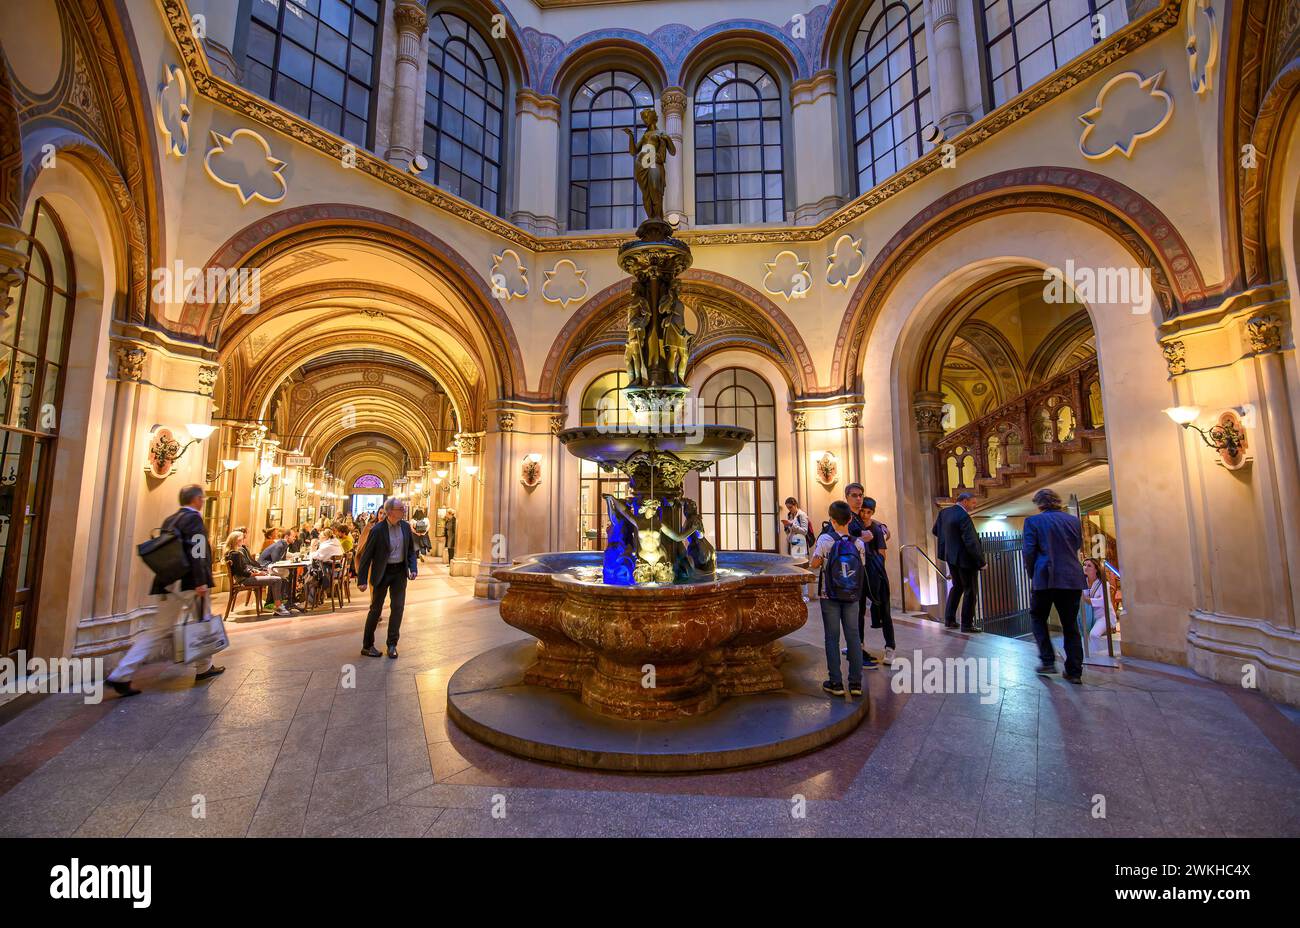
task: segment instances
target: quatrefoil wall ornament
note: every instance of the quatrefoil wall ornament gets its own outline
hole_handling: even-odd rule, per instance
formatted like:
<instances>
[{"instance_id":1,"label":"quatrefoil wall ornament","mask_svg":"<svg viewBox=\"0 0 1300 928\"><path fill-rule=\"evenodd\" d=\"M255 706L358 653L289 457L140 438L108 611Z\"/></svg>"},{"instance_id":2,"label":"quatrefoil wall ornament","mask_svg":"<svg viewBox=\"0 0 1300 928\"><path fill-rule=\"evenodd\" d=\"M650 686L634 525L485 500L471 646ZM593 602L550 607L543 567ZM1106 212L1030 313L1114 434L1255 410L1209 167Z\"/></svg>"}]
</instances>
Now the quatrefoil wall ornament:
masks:
<instances>
[{"instance_id":1,"label":"quatrefoil wall ornament","mask_svg":"<svg viewBox=\"0 0 1300 928\"><path fill-rule=\"evenodd\" d=\"M167 65L164 69L164 76L154 108L156 124L162 139L164 152L179 158L184 157L188 150L190 109L188 83L184 70L176 65Z\"/></svg>"},{"instance_id":2,"label":"quatrefoil wall ornament","mask_svg":"<svg viewBox=\"0 0 1300 928\"><path fill-rule=\"evenodd\" d=\"M220 185L235 189L243 205L256 198L270 204L280 203L287 195L287 183L282 173L287 163L272 156L269 144L258 132L241 127L226 137L214 130L210 132L211 144L205 158L205 168L210 177Z\"/></svg>"},{"instance_id":3,"label":"quatrefoil wall ornament","mask_svg":"<svg viewBox=\"0 0 1300 928\"><path fill-rule=\"evenodd\" d=\"M512 249L506 249L500 254L494 256L490 279L493 298L505 301L526 297L529 291L529 283L527 277L527 270L523 265L518 254Z\"/></svg>"},{"instance_id":4,"label":"quatrefoil wall ornament","mask_svg":"<svg viewBox=\"0 0 1300 928\"><path fill-rule=\"evenodd\" d=\"M809 270L810 262L800 260L793 251L783 251L777 255L773 262L764 265L767 272L763 282L764 289L771 295L782 295L788 300L804 298L811 289L813 281Z\"/></svg>"},{"instance_id":5,"label":"quatrefoil wall ornament","mask_svg":"<svg viewBox=\"0 0 1300 928\"><path fill-rule=\"evenodd\" d=\"M1098 93L1094 108L1078 117L1084 128L1079 140L1079 150L1084 157L1093 160L1102 160L1117 151L1127 158L1131 158L1138 141L1153 136L1168 123L1173 113L1173 99L1160 87L1166 72L1162 70L1147 79L1137 72L1124 72L1113 77L1103 85Z\"/></svg>"},{"instance_id":6,"label":"quatrefoil wall ornament","mask_svg":"<svg viewBox=\"0 0 1300 928\"><path fill-rule=\"evenodd\" d=\"M548 303L557 303L566 309L570 303L580 302L587 297L588 286L585 280L586 271L580 270L572 260L566 258L558 261L553 270L545 272L545 279L542 290L542 296Z\"/></svg>"},{"instance_id":7,"label":"quatrefoil wall ornament","mask_svg":"<svg viewBox=\"0 0 1300 928\"><path fill-rule=\"evenodd\" d=\"M827 283L833 287L846 287L861 274L865 267L865 257L861 247L862 241L853 239L851 235L845 234L836 241L831 253L828 257L828 266L826 274Z\"/></svg>"},{"instance_id":8,"label":"quatrefoil wall ornament","mask_svg":"<svg viewBox=\"0 0 1300 928\"><path fill-rule=\"evenodd\" d=\"M1198 95L1204 95L1212 89L1214 70L1218 62L1220 39L1220 29L1211 0L1196 0L1188 14L1186 46L1192 90Z\"/></svg>"}]
</instances>

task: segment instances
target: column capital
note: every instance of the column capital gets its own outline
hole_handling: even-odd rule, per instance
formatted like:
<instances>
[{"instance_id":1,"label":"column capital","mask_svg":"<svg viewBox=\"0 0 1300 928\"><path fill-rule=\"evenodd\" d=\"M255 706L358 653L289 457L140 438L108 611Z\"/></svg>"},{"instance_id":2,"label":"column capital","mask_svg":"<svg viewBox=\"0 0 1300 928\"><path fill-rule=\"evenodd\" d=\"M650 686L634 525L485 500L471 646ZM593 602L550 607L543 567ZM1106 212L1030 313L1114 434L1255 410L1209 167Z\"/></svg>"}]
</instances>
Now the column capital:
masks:
<instances>
[{"instance_id":1,"label":"column capital","mask_svg":"<svg viewBox=\"0 0 1300 928\"><path fill-rule=\"evenodd\" d=\"M936 391L917 391L913 396L913 414L922 452L927 453L931 451L935 442L942 438L944 431L942 422L944 417L944 393Z\"/></svg>"},{"instance_id":2,"label":"column capital","mask_svg":"<svg viewBox=\"0 0 1300 928\"><path fill-rule=\"evenodd\" d=\"M540 94L530 88L521 88L516 95L516 115L532 115L534 118L559 122L561 107L561 102L557 96Z\"/></svg>"},{"instance_id":3,"label":"column capital","mask_svg":"<svg viewBox=\"0 0 1300 928\"><path fill-rule=\"evenodd\" d=\"M399 0L394 9L393 16L399 35L407 34L421 36L426 31L428 24L428 16L423 4L414 0Z\"/></svg>"},{"instance_id":4,"label":"column capital","mask_svg":"<svg viewBox=\"0 0 1300 928\"><path fill-rule=\"evenodd\" d=\"M674 86L665 89L661 97L661 102L665 119L670 115L680 117L684 115L688 99L686 92L683 88Z\"/></svg>"},{"instance_id":5,"label":"column capital","mask_svg":"<svg viewBox=\"0 0 1300 928\"><path fill-rule=\"evenodd\" d=\"M837 79L835 71L830 69L826 69L817 72L810 77L797 81L791 86L790 95L792 108L813 103L822 97L828 95L834 95L837 91Z\"/></svg>"}]
</instances>

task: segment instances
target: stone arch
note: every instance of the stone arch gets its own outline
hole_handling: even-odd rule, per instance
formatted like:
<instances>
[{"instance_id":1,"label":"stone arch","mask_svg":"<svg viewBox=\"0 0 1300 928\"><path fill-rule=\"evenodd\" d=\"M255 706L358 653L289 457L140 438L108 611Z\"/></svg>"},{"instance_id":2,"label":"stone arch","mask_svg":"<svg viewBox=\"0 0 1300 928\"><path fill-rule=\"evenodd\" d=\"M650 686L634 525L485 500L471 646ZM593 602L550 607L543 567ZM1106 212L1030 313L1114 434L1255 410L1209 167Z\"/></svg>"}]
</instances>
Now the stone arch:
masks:
<instances>
[{"instance_id":1,"label":"stone arch","mask_svg":"<svg viewBox=\"0 0 1300 928\"><path fill-rule=\"evenodd\" d=\"M411 256L431 270L457 284L481 330L489 350L492 370L486 371L504 396L528 396L519 343L510 321L485 279L460 253L423 228L407 220L381 210L351 204L318 204L282 210L244 227L213 253L203 270L261 265L272 257L308 241L365 239ZM178 326L182 333L214 346L220 340L221 306L214 301L205 303L187 303Z\"/></svg>"},{"instance_id":2,"label":"stone arch","mask_svg":"<svg viewBox=\"0 0 1300 928\"><path fill-rule=\"evenodd\" d=\"M787 105L791 86L806 70L800 51L790 45L784 35L777 37L765 30L756 29L745 22L719 24L697 35L683 57L676 73L677 80L689 95L693 95L695 87L711 68L727 60L744 60L765 68L778 82Z\"/></svg>"},{"instance_id":3,"label":"stone arch","mask_svg":"<svg viewBox=\"0 0 1300 928\"><path fill-rule=\"evenodd\" d=\"M712 329L718 336L701 343L692 340L692 361L724 348L745 347L770 357L787 372L787 379L795 396L810 391L817 380L809 350L793 322L769 299L738 280L714 272L692 269L682 275L684 295L714 299L733 309L724 315L749 322L731 327L718 326ZM548 354L539 383L539 394L556 402L562 402L572 375L590 358L605 353L622 355L625 334L627 305L631 292L631 278L622 280L590 298L567 322L557 335Z\"/></svg>"},{"instance_id":4,"label":"stone arch","mask_svg":"<svg viewBox=\"0 0 1300 928\"><path fill-rule=\"evenodd\" d=\"M1251 170L1238 167L1241 178L1241 233L1246 285L1253 286L1280 280L1285 275L1286 259L1281 249L1283 212L1276 207L1281 203L1287 141L1300 118L1300 57L1287 62L1265 93L1248 140L1255 150L1258 168Z\"/></svg>"},{"instance_id":5,"label":"stone arch","mask_svg":"<svg viewBox=\"0 0 1300 928\"><path fill-rule=\"evenodd\" d=\"M850 392L861 391L861 358L864 338L872 320L901 274L943 239L988 217L1011 212L1047 212L1067 215L1085 225L1099 228L1118 242L1143 267L1150 268L1156 306L1164 319L1201 305L1210 296L1198 265L1179 232L1155 206L1124 184L1091 172L1064 168L1036 167L1010 170L974 181L936 199L907 222L881 249L861 279L841 321L831 368L831 388Z\"/></svg>"}]
</instances>

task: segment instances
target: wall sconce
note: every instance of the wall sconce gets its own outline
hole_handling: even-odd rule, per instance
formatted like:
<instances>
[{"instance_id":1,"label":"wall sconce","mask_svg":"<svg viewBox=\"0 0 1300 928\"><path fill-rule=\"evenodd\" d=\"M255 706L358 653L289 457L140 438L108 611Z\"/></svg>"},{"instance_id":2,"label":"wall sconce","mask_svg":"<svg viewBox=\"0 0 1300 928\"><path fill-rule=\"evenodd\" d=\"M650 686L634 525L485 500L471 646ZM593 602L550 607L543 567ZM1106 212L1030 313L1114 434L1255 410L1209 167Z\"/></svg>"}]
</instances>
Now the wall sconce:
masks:
<instances>
[{"instance_id":1,"label":"wall sconce","mask_svg":"<svg viewBox=\"0 0 1300 928\"><path fill-rule=\"evenodd\" d=\"M236 459L223 459L220 463L222 469L215 473L209 471L206 475L208 483L215 483L222 475L235 469L239 466L240 461Z\"/></svg>"},{"instance_id":2,"label":"wall sconce","mask_svg":"<svg viewBox=\"0 0 1300 928\"><path fill-rule=\"evenodd\" d=\"M523 486L530 489L537 487L541 481L541 454L532 453L527 455L522 459L520 473L520 481Z\"/></svg>"},{"instance_id":3,"label":"wall sconce","mask_svg":"<svg viewBox=\"0 0 1300 928\"><path fill-rule=\"evenodd\" d=\"M161 425L155 425L151 431L152 438L148 447L146 472L157 479L165 478L175 472L175 464L191 446L209 438L216 430L216 426L192 423L186 426L190 436L189 440L182 445L171 430Z\"/></svg>"},{"instance_id":4,"label":"wall sconce","mask_svg":"<svg viewBox=\"0 0 1300 928\"><path fill-rule=\"evenodd\" d=\"M1204 444L1219 453L1223 464L1230 470L1240 469L1246 462L1245 452L1248 446L1245 427L1236 409L1227 410L1220 414L1216 423L1208 429L1202 429L1194 424L1202 409L1197 406L1177 406L1163 410L1171 420L1184 428L1196 431L1202 437Z\"/></svg>"},{"instance_id":5,"label":"wall sconce","mask_svg":"<svg viewBox=\"0 0 1300 928\"><path fill-rule=\"evenodd\" d=\"M836 483L838 478L838 460L832 452L814 452L814 459L815 471L819 481L823 486L830 487Z\"/></svg>"}]
</instances>

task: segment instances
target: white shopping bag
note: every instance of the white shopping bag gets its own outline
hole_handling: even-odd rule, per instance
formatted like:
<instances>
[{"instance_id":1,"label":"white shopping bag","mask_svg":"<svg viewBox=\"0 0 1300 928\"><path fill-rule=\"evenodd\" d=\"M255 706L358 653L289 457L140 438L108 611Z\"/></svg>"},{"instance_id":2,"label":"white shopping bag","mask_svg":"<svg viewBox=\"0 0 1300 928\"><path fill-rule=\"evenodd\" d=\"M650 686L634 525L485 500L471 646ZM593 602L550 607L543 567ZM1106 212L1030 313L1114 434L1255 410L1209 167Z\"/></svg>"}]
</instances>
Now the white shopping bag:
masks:
<instances>
[{"instance_id":1,"label":"white shopping bag","mask_svg":"<svg viewBox=\"0 0 1300 928\"><path fill-rule=\"evenodd\" d=\"M221 618L210 612L207 596L197 596L187 605L182 607L179 623L174 628L175 662L186 663L215 654L229 646L228 638Z\"/></svg>"}]
</instances>

